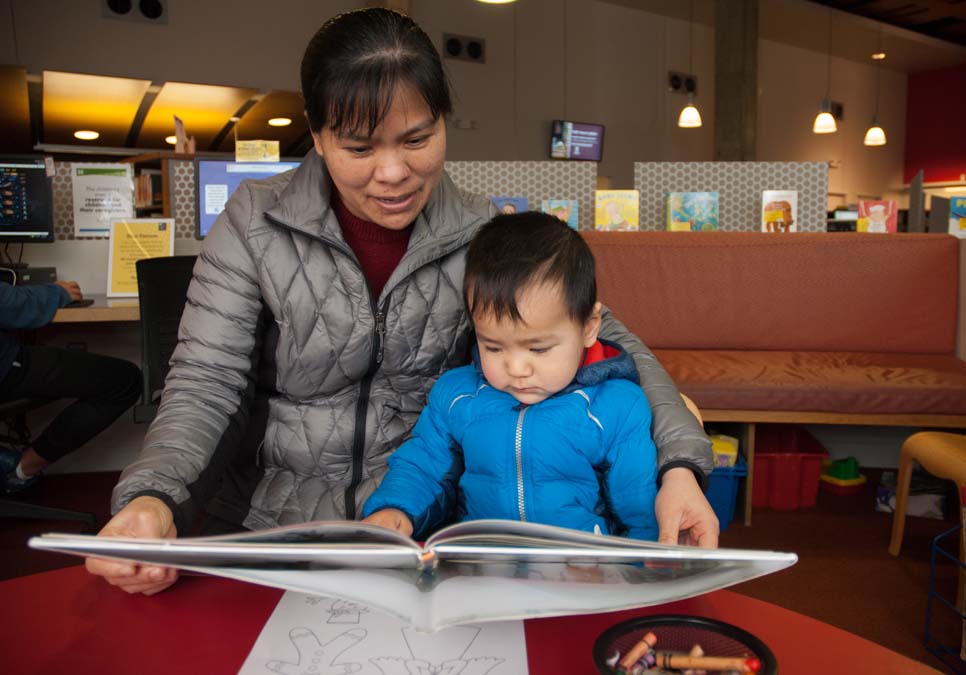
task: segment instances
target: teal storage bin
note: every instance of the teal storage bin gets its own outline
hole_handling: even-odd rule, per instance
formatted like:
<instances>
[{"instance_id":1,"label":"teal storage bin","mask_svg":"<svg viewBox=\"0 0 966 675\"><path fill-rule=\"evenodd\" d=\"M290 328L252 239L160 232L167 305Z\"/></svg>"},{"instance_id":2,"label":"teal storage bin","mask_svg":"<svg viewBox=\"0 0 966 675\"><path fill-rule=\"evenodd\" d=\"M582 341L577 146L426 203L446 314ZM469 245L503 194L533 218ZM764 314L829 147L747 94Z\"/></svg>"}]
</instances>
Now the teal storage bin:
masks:
<instances>
[{"instance_id":1,"label":"teal storage bin","mask_svg":"<svg viewBox=\"0 0 966 675\"><path fill-rule=\"evenodd\" d=\"M747 474L747 465L743 457L739 455L736 465L732 467L715 467L709 476L709 485L706 496L714 511L719 521L720 531L726 531L734 516L739 480Z\"/></svg>"}]
</instances>

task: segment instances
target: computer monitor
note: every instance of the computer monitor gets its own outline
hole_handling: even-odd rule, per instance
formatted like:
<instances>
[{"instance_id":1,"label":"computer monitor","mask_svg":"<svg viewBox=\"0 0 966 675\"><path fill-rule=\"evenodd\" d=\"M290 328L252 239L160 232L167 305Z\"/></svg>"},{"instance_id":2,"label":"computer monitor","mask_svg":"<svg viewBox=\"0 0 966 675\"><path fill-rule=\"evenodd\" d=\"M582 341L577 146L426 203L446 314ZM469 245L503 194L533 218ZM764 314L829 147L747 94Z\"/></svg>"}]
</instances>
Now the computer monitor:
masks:
<instances>
[{"instance_id":1,"label":"computer monitor","mask_svg":"<svg viewBox=\"0 0 966 675\"><path fill-rule=\"evenodd\" d=\"M0 239L0 243L49 243L54 241L52 179L48 177L44 158L37 156L28 157L0 156Z\"/></svg>"},{"instance_id":2,"label":"computer monitor","mask_svg":"<svg viewBox=\"0 0 966 675\"><path fill-rule=\"evenodd\" d=\"M226 202L243 180L264 178L296 168L300 162L296 161L268 162L237 162L218 160L195 159L196 201L197 207L195 237L202 240L207 235L218 216L223 211Z\"/></svg>"},{"instance_id":3,"label":"computer monitor","mask_svg":"<svg viewBox=\"0 0 966 675\"><path fill-rule=\"evenodd\" d=\"M561 159L595 161L600 161L602 157L604 130L604 126L599 124L580 123L562 120L553 120L551 126L550 155L551 159Z\"/></svg>"}]
</instances>

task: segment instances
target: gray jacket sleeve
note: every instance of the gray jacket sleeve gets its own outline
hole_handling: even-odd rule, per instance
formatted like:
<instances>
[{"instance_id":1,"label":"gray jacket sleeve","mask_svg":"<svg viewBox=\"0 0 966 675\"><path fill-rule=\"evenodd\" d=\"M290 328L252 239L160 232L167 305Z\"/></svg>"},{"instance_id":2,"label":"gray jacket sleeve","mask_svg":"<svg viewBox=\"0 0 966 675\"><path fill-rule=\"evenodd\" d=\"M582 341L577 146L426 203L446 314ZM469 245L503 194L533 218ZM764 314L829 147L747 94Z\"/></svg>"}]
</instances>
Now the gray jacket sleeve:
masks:
<instances>
[{"instance_id":1,"label":"gray jacket sleeve","mask_svg":"<svg viewBox=\"0 0 966 675\"><path fill-rule=\"evenodd\" d=\"M195 483L208 464L250 383L253 351L261 305L261 296L256 267L244 236L252 215L250 187L242 185L232 197L208 236L196 264L179 330L179 342L174 352L157 416L148 429L140 456L124 470L112 496L112 513L120 510L134 497L146 494L162 498L178 516L180 506L191 499L189 486ZM179 532L187 524L179 522Z\"/></svg>"},{"instance_id":2,"label":"gray jacket sleeve","mask_svg":"<svg viewBox=\"0 0 966 675\"><path fill-rule=\"evenodd\" d=\"M632 355L636 363L642 386L652 410L652 435L658 451L659 480L667 470L680 466L691 468L703 489L707 487L707 474L713 469L713 464L710 440L697 420L685 405L674 383L664 368L648 348L604 307L602 311L600 337L616 342Z\"/></svg>"}]
</instances>

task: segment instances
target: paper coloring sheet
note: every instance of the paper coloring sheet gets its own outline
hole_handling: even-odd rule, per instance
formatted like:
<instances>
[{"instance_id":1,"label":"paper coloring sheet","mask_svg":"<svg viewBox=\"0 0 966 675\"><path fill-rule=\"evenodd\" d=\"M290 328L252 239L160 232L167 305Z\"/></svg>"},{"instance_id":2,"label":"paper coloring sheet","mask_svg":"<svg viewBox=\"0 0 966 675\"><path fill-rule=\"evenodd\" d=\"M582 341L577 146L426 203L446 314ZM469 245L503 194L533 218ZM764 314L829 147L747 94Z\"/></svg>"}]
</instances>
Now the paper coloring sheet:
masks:
<instances>
[{"instance_id":1,"label":"paper coloring sheet","mask_svg":"<svg viewBox=\"0 0 966 675\"><path fill-rule=\"evenodd\" d=\"M400 619L356 603L332 598L290 592L285 593L260 634L238 675L270 675L277 672L286 675L332 675L348 673L367 675L518 675L528 673L523 622L518 620L449 627L434 633L423 633L409 627Z\"/></svg>"}]
</instances>

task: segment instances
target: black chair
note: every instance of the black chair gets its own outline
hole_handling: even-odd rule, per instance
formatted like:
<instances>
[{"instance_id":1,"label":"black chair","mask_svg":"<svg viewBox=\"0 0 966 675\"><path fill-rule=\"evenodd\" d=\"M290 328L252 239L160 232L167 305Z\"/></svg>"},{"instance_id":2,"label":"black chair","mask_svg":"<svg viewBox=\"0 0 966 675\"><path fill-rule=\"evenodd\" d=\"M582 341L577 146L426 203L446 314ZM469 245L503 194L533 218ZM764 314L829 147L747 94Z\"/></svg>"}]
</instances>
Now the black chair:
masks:
<instances>
[{"instance_id":1,"label":"black chair","mask_svg":"<svg viewBox=\"0 0 966 675\"><path fill-rule=\"evenodd\" d=\"M134 422L149 422L156 414L159 400L169 368L169 362L178 341L178 330L197 256L171 256L140 260L136 262L142 344L141 355L143 382L142 401L134 407Z\"/></svg>"},{"instance_id":2,"label":"black chair","mask_svg":"<svg viewBox=\"0 0 966 675\"><path fill-rule=\"evenodd\" d=\"M0 441L14 446L25 447L31 443L31 435L25 418L29 411L47 404L50 400L44 399L20 398L0 404L0 416L5 428L0 434ZM10 499L0 498L0 518L19 518L65 520L77 521L85 523L89 532L97 532L97 521L95 515L91 513L51 507Z\"/></svg>"}]
</instances>

